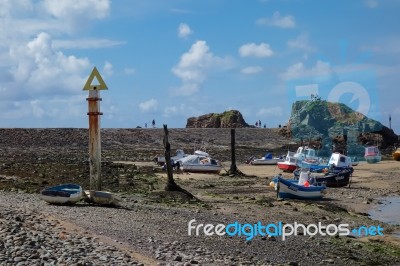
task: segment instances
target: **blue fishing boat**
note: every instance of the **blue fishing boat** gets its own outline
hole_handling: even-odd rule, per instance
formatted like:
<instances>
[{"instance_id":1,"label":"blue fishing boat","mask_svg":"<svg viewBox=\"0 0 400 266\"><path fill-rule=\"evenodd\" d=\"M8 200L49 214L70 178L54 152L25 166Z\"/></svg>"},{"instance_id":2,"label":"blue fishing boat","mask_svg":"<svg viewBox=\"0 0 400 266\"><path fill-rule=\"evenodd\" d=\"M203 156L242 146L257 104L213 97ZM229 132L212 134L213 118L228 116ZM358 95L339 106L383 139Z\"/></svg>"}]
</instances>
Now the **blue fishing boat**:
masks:
<instances>
[{"instance_id":1,"label":"blue fishing boat","mask_svg":"<svg viewBox=\"0 0 400 266\"><path fill-rule=\"evenodd\" d=\"M307 186L301 185L292 181L287 180L281 177L278 177L277 188L277 193L279 197L280 198L303 199L319 199L323 198L323 194L327 187L323 186L317 186L311 185Z\"/></svg>"},{"instance_id":2,"label":"blue fishing boat","mask_svg":"<svg viewBox=\"0 0 400 266\"><path fill-rule=\"evenodd\" d=\"M40 196L41 199L51 204L73 204L79 201L83 198L83 191L81 186L76 184L62 184L60 185L59 185L47 188L41 191Z\"/></svg>"}]
</instances>

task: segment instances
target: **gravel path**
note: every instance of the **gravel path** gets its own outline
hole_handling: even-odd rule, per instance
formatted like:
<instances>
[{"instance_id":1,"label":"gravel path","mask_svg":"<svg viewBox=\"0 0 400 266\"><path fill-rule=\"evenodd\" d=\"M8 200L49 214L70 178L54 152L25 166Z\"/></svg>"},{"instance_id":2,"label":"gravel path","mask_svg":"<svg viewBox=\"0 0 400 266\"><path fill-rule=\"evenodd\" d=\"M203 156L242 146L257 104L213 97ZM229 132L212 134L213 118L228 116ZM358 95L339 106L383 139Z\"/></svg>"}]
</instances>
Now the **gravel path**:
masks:
<instances>
[{"instance_id":1,"label":"gravel path","mask_svg":"<svg viewBox=\"0 0 400 266\"><path fill-rule=\"evenodd\" d=\"M19 204L15 201L13 205L11 200L7 200L2 197L2 201L0 213L0 265L16 265L20 266L25 265L142 265L133 260L128 253L118 250L114 246L101 242L98 237L83 236L78 234L71 233L56 220L52 220L32 209L27 209L27 204Z\"/></svg>"},{"instance_id":2,"label":"gravel path","mask_svg":"<svg viewBox=\"0 0 400 266\"><path fill-rule=\"evenodd\" d=\"M161 205L148 205L136 202L131 198L125 198L124 205L128 208L106 208L80 204L73 206L59 206L49 205L42 201L34 194L0 192L1 220L0 265L136 265L140 262L149 265L311 265L365 265L368 261L374 265L400 265L400 260L366 250L352 238L344 237L337 238L300 236L290 238L285 241L272 237L257 238L251 241L246 241L242 238L209 236L189 237L187 233L187 222L195 218L198 223L226 223L238 220L245 222L255 222L238 213L231 215L212 210L201 209L195 210L189 207L178 208ZM83 229L75 234L56 220L66 221ZM115 243L101 243L102 238L111 240ZM249 213L244 209L242 213ZM54 221L48 217L55 217Z\"/></svg>"}]
</instances>

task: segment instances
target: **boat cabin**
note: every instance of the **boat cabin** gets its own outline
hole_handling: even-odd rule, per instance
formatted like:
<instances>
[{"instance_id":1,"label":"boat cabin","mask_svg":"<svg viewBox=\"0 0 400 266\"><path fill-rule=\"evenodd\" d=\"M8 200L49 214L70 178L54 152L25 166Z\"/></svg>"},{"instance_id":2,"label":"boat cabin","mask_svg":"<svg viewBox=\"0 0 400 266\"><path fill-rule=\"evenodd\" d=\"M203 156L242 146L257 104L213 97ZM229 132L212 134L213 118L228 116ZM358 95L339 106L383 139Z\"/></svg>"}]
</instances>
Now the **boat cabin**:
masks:
<instances>
[{"instance_id":1,"label":"boat cabin","mask_svg":"<svg viewBox=\"0 0 400 266\"><path fill-rule=\"evenodd\" d=\"M271 153L267 153L264 155L264 159L273 159L273 157Z\"/></svg>"},{"instance_id":2,"label":"boat cabin","mask_svg":"<svg viewBox=\"0 0 400 266\"><path fill-rule=\"evenodd\" d=\"M329 166L333 165L336 167L351 167L352 165L350 157L344 155L339 153L333 153L330 158L328 164Z\"/></svg>"},{"instance_id":3,"label":"boat cabin","mask_svg":"<svg viewBox=\"0 0 400 266\"><path fill-rule=\"evenodd\" d=\"M370 146L372 147L366 147L365 150L365 156L370 156L379 155L380 152L379 151L378 147L374 146Z\"/></svg>"},{"instance_id":4,"label":"boat cabin","mask_svg":"<svg viewBox=\"0 0 400 266\"><path fill-rule=\"evenodd\" d=\"M296 158L301 160L306 159L308 158L313 159L317 157L316 154L315 150L306 146L302 146L298 148L296 153L295 156Z\"/></svg>"}]
</instances>

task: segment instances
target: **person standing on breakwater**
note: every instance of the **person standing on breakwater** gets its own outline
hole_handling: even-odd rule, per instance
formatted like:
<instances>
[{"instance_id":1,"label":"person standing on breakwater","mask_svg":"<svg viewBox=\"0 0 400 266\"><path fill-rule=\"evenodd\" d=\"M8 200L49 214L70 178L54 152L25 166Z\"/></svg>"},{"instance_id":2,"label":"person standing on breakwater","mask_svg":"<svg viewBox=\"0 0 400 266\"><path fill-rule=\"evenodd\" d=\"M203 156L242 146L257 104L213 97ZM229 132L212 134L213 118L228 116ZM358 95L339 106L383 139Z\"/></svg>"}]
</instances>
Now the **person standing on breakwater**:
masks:
<instances>
[{"instance_id":1,"label":"person standing on breakwater","mask_svg":"<svg viewBox=\"0 0 400 266\"><path fill-rule=\"evenodd\" d=\"M155 128L155 120L153 118L152 123L152 127Z\"/></svg>"}]
</instances>

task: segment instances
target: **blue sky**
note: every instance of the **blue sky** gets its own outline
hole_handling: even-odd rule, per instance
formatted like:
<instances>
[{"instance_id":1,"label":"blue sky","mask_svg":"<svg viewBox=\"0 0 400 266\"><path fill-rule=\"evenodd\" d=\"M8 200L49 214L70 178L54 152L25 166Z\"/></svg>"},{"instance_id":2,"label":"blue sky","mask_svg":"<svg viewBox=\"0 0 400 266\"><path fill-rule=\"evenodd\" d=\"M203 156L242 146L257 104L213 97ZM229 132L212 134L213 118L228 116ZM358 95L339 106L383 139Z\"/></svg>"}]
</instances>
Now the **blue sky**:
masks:
<instances>
[{"instance_id":1,"label":"blue sky","mask_svg":"<svg viewBox=\"0 0 400 266\"><path fill-rule=\"evenodd\" d=\"M388 117L392 115L392 127L398 135L400 131L400 110L399 99L400 69L399 0L357 0L353 1L269 0L117 0L0 0L0 94L0 127L88 127L86 91L81 90L95 65L110 89L101 93L102 127L125 128L143 126L155 119L157 126L166 123L170 127L185 127L187 117L233 109L239 110L250 125L259 119L269 127L276 127L289 121L291 103L296 100L308 98L311 93L317 93L324 99L342 102L388 126Z\"/></svg>"}]
</instances>

